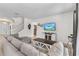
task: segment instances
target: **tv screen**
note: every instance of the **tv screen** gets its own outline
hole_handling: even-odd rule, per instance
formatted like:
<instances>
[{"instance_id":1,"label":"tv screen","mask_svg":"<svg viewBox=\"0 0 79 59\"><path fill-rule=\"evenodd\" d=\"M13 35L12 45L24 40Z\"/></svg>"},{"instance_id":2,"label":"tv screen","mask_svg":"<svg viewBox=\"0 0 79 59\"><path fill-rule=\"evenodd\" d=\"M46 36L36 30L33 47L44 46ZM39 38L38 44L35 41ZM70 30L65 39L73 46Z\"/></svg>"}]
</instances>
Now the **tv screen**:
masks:
<instances>
[{"instance_id":1,"label":"tv screen","mask_svg":"<svg viewBox=\"0 0 79 59\"><path fill-rule=\"evenodd\" d=\"M45 31L55 31L56 29L56 23L52 22L53 23L47 23L43 24L43 27Z\"/></svg>"}]
</instances>

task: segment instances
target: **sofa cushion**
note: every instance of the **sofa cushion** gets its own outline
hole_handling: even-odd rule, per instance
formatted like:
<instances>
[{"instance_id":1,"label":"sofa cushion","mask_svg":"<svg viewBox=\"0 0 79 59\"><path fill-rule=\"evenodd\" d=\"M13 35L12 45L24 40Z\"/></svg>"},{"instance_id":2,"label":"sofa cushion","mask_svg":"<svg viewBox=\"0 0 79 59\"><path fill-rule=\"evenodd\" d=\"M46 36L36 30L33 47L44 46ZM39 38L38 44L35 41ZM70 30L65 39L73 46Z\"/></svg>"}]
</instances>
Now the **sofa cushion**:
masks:
<instances>
[{"instance_id":1,"label":"sofa cushion","mask_svg":"<svg viewBox=\"0 0 79 59\"><path fill-rule=\"evenodd\" d=\"M60 42L56 42L58 43L55 43L51 46L49 55L54 56L63 56L64 48L63 44Z\"/></svg>"},{"instance_id":2,"label":"sofa cushion","mask_svg":"<svg viewBox=\"0 0 79 59\"><path fill-rule=\"evenodd\" d=\"M20 49L21 46L23 42L22 42L19 40L13 37L12 38L11 42L16 48Z\"/></svg>"},{"instance_id":3,"label":"sofa cushion","mask_svg":"<svg viewBox=\"0 0 79 59\"><path fill-rule=\"evenodd\" d=\"M42 55L40 56L45 56L46 54L40 52L32 46L29 44L22 43L24 44L21 46L21 52L22 52L27 55L30 56L37 56Z\"/></svg>"},{"instance_id":4,"label":"sofa cushion","mask_svg":"<svg viewBox=\"0 0 79 59\"><path fill-rule=\"evenodd\" d=\"M3 55L3 49L4 47L3 48L4 44L3 43L5 42L5 38L1 35L0 36L0 56Z\"/></svg>"},{"instance_id":5,"label":"sofa cushion","mask_svg":"<svg viewBox=\"0 0 79 59\"><path fill-rule=\"evenodd\" d=\"M64 47L64 56L69 56L68 48Z\"/></svg>"},{"instance_id":6,"label":"sofa cushion","mask_svg":"<svg viewBox=\"0 0 79 59\"><path fill-rule=\"evenodd\" d=\"M4 45L4 56L23 56L23 54L19 51L10 43L6 40L5 44Z\"/></svg>"},{"instance_id":7,"label":"sofa cushion","mask_svg":"<svg viewBox=\"0 0 79 59\"><path fill-rule=\"evenodd\" d=\"M68 47L69 56L73 56L73 50L72 43L70 42L66 43L64 43L64 45L67 49Z\"/></svg>"},{"instance_id":8,"label":"sofa cushion","mask_svg":"<svg viewBox=\"0 0 79 59\"><path fill-rule=\"evenodd\" d=\"M7 36L7 40L10 41L14 38L11 36Z\"/></svg>"}]
</instances>

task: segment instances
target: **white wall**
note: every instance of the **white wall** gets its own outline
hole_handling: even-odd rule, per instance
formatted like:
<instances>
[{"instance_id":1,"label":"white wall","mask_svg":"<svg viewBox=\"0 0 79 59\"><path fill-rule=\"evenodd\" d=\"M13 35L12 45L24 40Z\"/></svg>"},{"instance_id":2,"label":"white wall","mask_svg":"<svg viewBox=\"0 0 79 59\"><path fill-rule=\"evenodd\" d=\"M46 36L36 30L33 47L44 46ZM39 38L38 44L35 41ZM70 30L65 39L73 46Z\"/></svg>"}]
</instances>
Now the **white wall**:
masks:
<instances>
[{"instance_id":1,"label":"white wall","mask_svg":"<svg viewBox=\"0 0 79 59\"><path fill-rule=\"evenodd\" d=\"M11 19L15 21L14 22L11 27L11 34L15 34L22 30L23 30L24 26L23 22L24 24L24 22L22 18L23 17L18 17Z\"/></svg>"},{"instance_id":2,"label":"white wall","mask_svg":"<svg viewBox=\"0 0 79 59\"><path fill-rule=\"evenodd\" d=\"M57 30L57 40L59 40L63 42L67 42L68 40L68 35L71 34L72 34L73 30L73 16L72 12L70 12L68 13L60 14L55 16L51 16L44 18L38 19L30 19L25 18L24 24L25 22L24 26L25 24L24 29L24 30L19 33L19 35L20 37L25 36L32 37L33 35L33 24L32 23L33 23L33 20L35 21L34 22L41 23L52 22L56 22L57 28L56 32ZM37 33L37 37L45 38L44 37L43 29L40 27L38 27L37 30L38 30ZM28 30L27 26L30 22L32 25L32 29L31 27L31 30Z\"/></svg>"},{"instance_id":3,"label":"white wall","mask_svg":"<svg viewBox=\"0 0 79 59\"><path fill-rule=\"evenodd\" d=\"M28 28L28 24L31 24L32 24L32 23L30 19L25 18L24 21L24 29L20 32L19 33L19 37L23 37L27 36L28 37L32 37L33 27L32 25L31 25L31 29L29 30Z\"/></svg>"},{"instance_id":4,"label":"white wall","mask_svg":"<svg viewBox=\"0 0 79 59\"><path fill-rule=\"evenodd\" d=\"M44 18L39 19L35 19L36 22L41 23L52 22L56 22L57 28L57 40L61 40L63 42L67 42L68 38L68 35L71 34L72 34L73 30L73 16L72 12L68 12L70 13L59 14L61 15L52 16ZM38 32L37 37L43 37L44 39L44 35L41 29L40 31L40 28L38 28Z\"/></svg>"}]
</instances>

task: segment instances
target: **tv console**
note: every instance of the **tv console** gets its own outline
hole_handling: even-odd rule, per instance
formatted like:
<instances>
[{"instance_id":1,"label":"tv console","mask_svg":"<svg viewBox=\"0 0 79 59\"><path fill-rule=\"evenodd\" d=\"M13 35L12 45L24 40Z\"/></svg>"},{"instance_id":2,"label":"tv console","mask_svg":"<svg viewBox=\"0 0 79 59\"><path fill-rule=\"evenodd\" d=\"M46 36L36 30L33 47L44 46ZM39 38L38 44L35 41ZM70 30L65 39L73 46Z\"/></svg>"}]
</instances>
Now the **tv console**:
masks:
<instances>
[{"instance_id":1,"label":"tv console","mask_svg":"<svg viewBox=\"0 0 79 59\"><path fill-rule=\"evenodd\" d=\"M45 31L43 32L45 35L45 39L48 40L52 40L52 35L55 35L55 42L57 39L57 35L55 31Z\"/></svg>"}]
</instances>

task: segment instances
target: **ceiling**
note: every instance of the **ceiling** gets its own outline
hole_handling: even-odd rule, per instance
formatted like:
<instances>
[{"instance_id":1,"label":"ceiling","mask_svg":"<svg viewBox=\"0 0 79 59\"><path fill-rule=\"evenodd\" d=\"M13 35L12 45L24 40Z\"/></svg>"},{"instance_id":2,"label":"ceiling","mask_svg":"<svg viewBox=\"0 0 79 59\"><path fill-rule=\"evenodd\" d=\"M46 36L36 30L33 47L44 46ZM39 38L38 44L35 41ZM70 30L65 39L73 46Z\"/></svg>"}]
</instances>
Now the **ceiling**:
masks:
<instances>
[{"instance_id":1,"label":"ceiling","mask_svg":"<svg viewBox=\"0 0 79 59\"><path fill-rule=\"evenodd\" d=\"M75 9L75 4L69 3L0 3L0 17L10 17L23 16L28 18L32 18L32 19L45 17L58 14L67 12L72 11Z\"/></svg>"}]
</instances>

